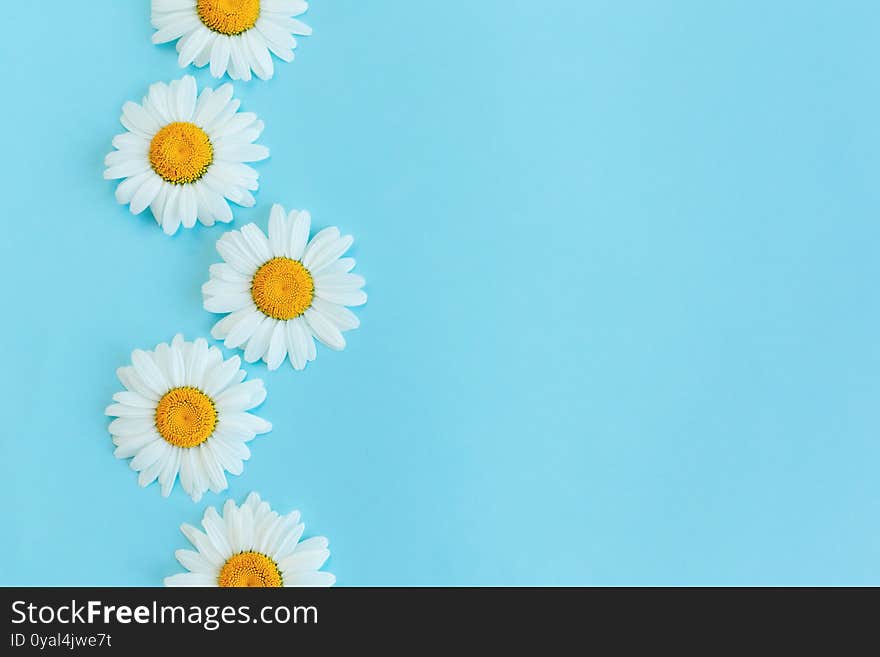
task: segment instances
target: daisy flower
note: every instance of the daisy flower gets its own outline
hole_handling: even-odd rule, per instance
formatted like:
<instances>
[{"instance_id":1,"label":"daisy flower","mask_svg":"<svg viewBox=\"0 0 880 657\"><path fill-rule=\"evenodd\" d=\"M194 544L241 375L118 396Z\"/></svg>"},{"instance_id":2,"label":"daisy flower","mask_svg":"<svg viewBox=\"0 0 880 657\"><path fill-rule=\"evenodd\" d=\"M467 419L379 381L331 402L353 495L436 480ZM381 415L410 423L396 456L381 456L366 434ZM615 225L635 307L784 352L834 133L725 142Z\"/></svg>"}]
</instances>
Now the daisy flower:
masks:
<instances>
[{"instance_id":1,"label":"daisy flower","mask_svg":"<svg viewBox=\"0 0 880 657\"><path fill-rule=\"evenodd\" d=\"M335 583L335 576L319 570L330 555L327 538L315 537L299 542L304 530L298 510L283 517L277 513L253 491L239 508L231 499L224 504L222 517L213 506L206 510L201 522L204 532L188 524L181 524L181 531L197 550L177 550L175 555L180 564L189 571L164 578L165 586L242 587L267 587L330 586Z\"/></svg>"},{"instance_id":2,"label":"daisy flower","mask_svg":"<svg viewBox=\"0 0 880 657\"><path fill-rule=\"evenodd\" d=\"M160 343L153 352L136 349L132 353L132 365L119 368L116 374L126 390L113 395L114 403L107 407L105 414L116 418L108 426L116 447L115 456L121 459L133 458L129 466L139 473L138 482L143 488L158 478L163 496L168 497L178 475L183 489L197 502L208 489L216 493L227 488L226 471L238 476L251 453L246 444L257 435L271 431L271 423L248 412L262 402L266 395L262 380L243 381L247 373L240 369L240 358L236 356L224 361L219 348L209 347L204 338L187 343L179 333L170 344Z\"/></svg>"},{"instance_id":3,"label":"daisy flower","mask_svg":"<svg viewBox=\"0 0 880 657\"><path fill-rule=\"evenodd\" d=\"M268 237L253 223L225 234L217 241L217 250L226 262L210 266L210 279L202 287L205 310L216 313L231 313L215 324L211 334L217 339L223 339L228 348L243 347L245 362L264 360L270 370L277 369L288 355L294 369L301 370L316 356L313 336L332 349L341 351L346 345L342 332L359 327L359 319L345 307L365 304L367 296L360 288L365 284L363 277L350 273L355 264L354 258L341 257L353 243L351 235L341 236L338 227L321 229L309 242L310 216L307 211L292 211L287 215L282 207L276 204L271 208Z\"/></svg>"},{"instance_id":4,"label":"daisy flower","mask_svg":"<svg viewBox=\"0 0 880 657\"><path fill-rule=\"evenodd\" d=\"M262 133L265 124L252 112L238 112L240 101L232 98L233 90L229 83L214 89L204 89L198 94L195 80L191 75L167 84L158 82L150 86L148 94L140 104L129 101L124 104L120 121L128 132L115 136L112 142L115 149L105 157L104 179L122 179L116 190L116 199L123 204L129 204L132 214L138 214L148 207L166 234L174 234L182 222L184 228L192 228L197 220L208 227L218 221L227 223L233 219L227 199L246 208L256 203L251 193L258 189L258 173L244 163L262 160L270 156L266 146L253 143Z\"/></svg>"},{"instance_id":5,"label":"daisy flower","mask_svg":"<svg viewBox=\"0 0 880 657\"><path fill-rule=\"evenodd\" d=\"M293 35L310 35L312 31L309 26L294 18L306 12L309 4L301 0L152 0L151 23L157 30L152 37L152 43L159 44L177 40L178 64L183 68L191 64L201 68L210 63L211 75L220 79L226 72L234 80L251 80L251 71L263 80L271 78L274 72L274 65L270 52L286 62L292 61L297 43Z\"/></svg>"}]
</instances>

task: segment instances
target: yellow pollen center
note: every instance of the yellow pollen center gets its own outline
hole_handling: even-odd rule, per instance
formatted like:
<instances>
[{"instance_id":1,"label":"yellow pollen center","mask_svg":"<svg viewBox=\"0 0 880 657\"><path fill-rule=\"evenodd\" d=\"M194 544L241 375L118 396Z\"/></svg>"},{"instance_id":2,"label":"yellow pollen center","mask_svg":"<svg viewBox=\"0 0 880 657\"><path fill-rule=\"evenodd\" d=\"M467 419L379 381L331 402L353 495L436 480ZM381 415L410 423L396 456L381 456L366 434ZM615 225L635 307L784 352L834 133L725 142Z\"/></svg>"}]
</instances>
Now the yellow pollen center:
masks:
<instances>
[{"instance_id":1,"label":"yellow pollen center","mask_svg":"<svg viewBox=\"0 0 880 657\"><path fill-rule=\"evenodd\" d=\"M282 578L276 563L268 557L260 553L252 551L248 551L231 556L222 567L218 576L218 586L223 587L282 587Z\"/></svg>"},{"instance_id":2,"label":"yellow pollen center","mask_svg":"<svg viewBox=\"0 0 880 657\"><path fill-rule=\"evenodd\" d=\"M206 132L201 128L190 122L174 122L164 126L153 136L149 150L149 161L154 171L164 180L173 184L188 184L199 180L207 171L214 159L213 146Z\"/></svg>"},{"instance_id":3,"label":"yellow pollen center","mask_svg":"<svg viewBox=\"0 0 880 657\"><path fill-rule=\"evenodd\" d=\"M212 435L217 423L217 413L213 400L206 394L194 387L185 386L170 389L158 402L155 414L155 425L162 438L172 445L183 448L193 448L204 442Z\"/></svg>"},{"instance_id":4,"label":"yellow pollen center","mask_svg":"<svg viewBox=\"0 0 880 657\"><path fill-rule=\"evenodd\" d=\"M279 320L288 320L302 315L311 305L314 295L314 282L310 272L299 261L284 257L276 257L264 263L256 272L252 280L251 295L258 309L266 315Z\"/></svg>"},{"instance_id":5,"label":"yellow pollen center","mask_svg":"<svg viewBox=\"0 0 880 657\"><path fill-rule=\"evenodd\" d=\"M222 34L231 36L238 35L254 27L260 14L260 0L197 0L197 12L200 19L205 26L214 31Z\"/></svg>"}]
</instances>

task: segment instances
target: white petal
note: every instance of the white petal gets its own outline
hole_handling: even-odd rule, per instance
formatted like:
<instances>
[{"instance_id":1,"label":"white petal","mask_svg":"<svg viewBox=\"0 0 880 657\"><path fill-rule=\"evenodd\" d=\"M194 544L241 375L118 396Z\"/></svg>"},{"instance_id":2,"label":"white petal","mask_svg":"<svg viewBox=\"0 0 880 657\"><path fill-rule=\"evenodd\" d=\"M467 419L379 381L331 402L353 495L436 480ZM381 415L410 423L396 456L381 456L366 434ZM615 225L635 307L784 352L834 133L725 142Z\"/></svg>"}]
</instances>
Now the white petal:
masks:
<instances>
[{"instance_id":1,"label":"white petal","mask_svg":"<svg viewBox=\"0 0 880 657\"><path fill-rule=\"evenodd\" d=\"M202 521L202 525L211 541L218 552L224 560L233 554L232 548L229 542L226 531L225 524L213 506L205 510Z\"/></svg>"},{"instance_id":2,"label":"white petal","mask_svg":"<svg viewBox=\"0 0 880 657\"><path fill-rule=\"evenodd\" d=\"M118 151L109 154L105 159L105 164L109 167L103 172L104 179L109 180L131 177L139 175L150 170L150 166L146 158L136 156ZM124 158L121 162L120 157Z\"/></svg>"},{"instance_id":3,"label":"white petal","mask_svg":"<svg viewBox=\"0 0 880 657\"><path fill-rule=\"evenodd\" d=\"M150 209L153 216L157 223L161 226L161 220L163 215L164 215L169 193L173 185L164 181L163 181L156 195L150 205Z\"/></svg>"},{"instance_id":4,"label":"white petal","mask_svg":"<svg viewBox=\"0 0 880 657\"><path fill-rule=\"evenodd\" d=\"M338 304L332 303L316 296L312 303L312 308L316 311L321 313L324 317L333 322L340 331L345 331L354 329L359 327L360 323L356 315L347 308Z\"/></svg>"},{"instance_id":5,"label":"white petal","mask_svg":"<svg viewBox=\"0 0 880 657\"><path fill-rule=\"evenodd\" d=\"M108 429L112 435L124 437L144 434L150 432L154 426L153 418L148 416L146 417L118 417L109 424Z\"/></svg>"},{"instance_id":6,"label":"white petal","mask_svg":"<svg viewBox=\"0 0 880 657\"><path fill-rule=\"evenodd\" d=\"M224 160L238 162L255 162L263 160L269 157L270 153L269 149L261 144L243 143L218 143L215 152L216 156Z\"/></svg>"},{"instance_id":7,"label":"white petal","mask_svg":"<svg viewBox=\"0 0 880 657\"><path fill-rule=\"evenodd\" d=\"M211 336L218 340L224 340L235 327L253 313L258 312L255 308L248 307L234 312L221 319L211 328Z\"/></svg>"},{"instance_id":8,"label":"white petal","mask_svg":"<svg viewBox=\"0 0 880 657\"><path fill-rule=\"evenodd\" d=\"M217 250L227 263L243 274L251 277L260 265L261 266L265 260L259 260L246 245L240 232L238 231L230 231L221 236L216 245Z\"/></svg>"},{"instance_id":9,"label":"white petal","mask_svg":"<svg viewBox=\"0 0 880 657\"><path fill-rule=\"evenodd\" d=\"M204 556L197 552L190 550L181 550L175 550L175 557L182 566L191 572L202 573L208 575L216 575L216 568Z\"/></svg>"},{"instance_id":10,"label":"white petal","mask_svg":"<svg viewBox=\"0 0 880 657\"><path fill-rule=\"evenodd\" d=\"M180 39L177 45L179 52L178 63L181 68L184 68L190 64L202 53L203 49L211 47L213 41L217 36L216 34L204 27L199 27Z\"/></svg>"},{"instance_id":11,"label":"white petal","mask_svg":"<svg viewBox=\"0 0 880 657\"><path fill-rule=\"evenodd\" d=\"M325 549L302 552L296 552L282 559L278 564L279 569L283 572L296 573L319 570L330 556L330 551Z\"/></svg>"},{"instance_id":12,"label":"white petal","mask_svg":"<svg viewBox=\"0 0 880 657\"><path fill-rule=\"evenodd\" d=\"M199 501L205 489L202 483L199 471L200 465L196 459L193 449L181 449L181 462L179 474L181 486L188 495L195 501Z\"/></svg>"},{"instance_id":13,"label":"white petal","mask_svg":"<svg viewBox=\"0 0 880 657\"><path fill-rule=\"evenodd\" d=\"M138 484L142 487L146 487L156 480L165 463L166 457L162 457L152 464L141 470L138 476Z\"/></svg>"},{"instance_id":14,"label":"white petal","mask_svg":"<svg viewBox=\"0 0 880 657\"><path fill-rule=\"evenodd\" d=\"M170 444L163 440L156 440L144 446L132 460L130 464L131 470L140 471L152 465L165 456Z\"/></svg>"},{"instance_id":15,"label":"white petal","mask_svg":"<svg viewBox=\"0 0 880 657\"><path fill-rule=\"evenodd\" d=\"M260 496L257 492L253 491L249 493L243 505L251 508L253 513L254 513L255 521L258 520L257 515L257 510L260 506L262 502Z\"/></svg>"},{"instance_id":16,"label":"white petal","mask_svg":"<svg viewBox=\"0 0 880 657\"><path fill-rule=\"evenodd\" d=\"M345 273L335 273L327 274L323 272L313 275L316 290L318 289L327 290L332 289L340 291L346 291L357 290L361 288L365 285L365 281L363 277L357 274Z\"/></svg>"},{"instance_id":17,"label":"white petal","mask_svg":"<svg viewBox=\"0 0 880 657\"><path fill-rule=\"evenodd\" d=\"M304 264L307 260L311 261L317 253L318 253L326 246L334 242L340 238L340 234L338 228L334 226L330 226L318 232L310 241L305 250L302 260Z\"/></svg>"},{"instance_id":18,"label":"white petal","mask_svg":"<svg viewBox=\"0 0 880 657\"><path fill-rule=\"evenodd\" d=\"M116 417L131 417L150 418L154 416L155 412L154 408L146 408L121 404L110 404L105 410L105 415Z\"/></svg>"},{"instance_id":19,"label":"white petal","mask_svg":"<svg viewBox=\"0 0 880 657\"><path fill-rule=\"evenodd\" d=\"M221 567L225 561L224 557L220 555L208 536L203 532L188 524L185 523L181 525L181 531L190 542L209 562L217 568Z\"/></svg>"},{"instance_id":20,"label":"white petal","mask_svg":"<svg viewBox=\"0 0 880 657\"><path fill-rule=\"evenodd\" d=\"M157 365L164 376L169 388L183 386L185 383L185 366L182 355L179 349L172 349L167 343L162 343L156 346L154 357Z\"/></svg>"},{"instance_id":21,"label":"white petal","mask_svg":"<svg viewBox=\"0 0 880 657\"><path fill-rule=\"evenodd\" d=\"M334 350L342 350L345 346L345 340L336 325L321 313L313 308L309 308L304 315L314 335L324 344Z\"/></svg>"},{"instance_id":22,"label":"white petal","mask_svg":"<svg viewBox=\"0 0 880 657\"><path fill-rule=\"evenodd\" d=\"M309 211L302 211L297 213L292 223L289 251L289 257L295 260L301 260L308 240L311 222L311 217Z\"/></svg>"},{"instance_id":23,"label":"white petal","mask_svg":"<svg viewBox=\"0 0 880 657\"><path fill-rule=\"evenodd\" d=\"M265 128L264 122L258 119L256 114L246 112L237 114L228 121L222 129L222 137L217 139L222 141L226 144L244 144L254 142L262 133ZM136 153L139 151L131 151L130 152Z\"/></svg>"},{"instance_id":24,"label":"white petal","mask_svg":"<svg viewBox=\"0 0 880 657\"><path fill-rule=\"evenodd\" d=\"M308 351L307 340L312 340L312 337L303 318L299 317L285 323L287 343L287 349L291 363L296 370L300 370L304 369L308 360Z\"/></svg>"},{"instance_id":25,"label":"white petal","mask_svg":"<svg viewBox=\"0 0 880 657\"><path fill-rule=\"evenodd\" d=\"M205 298L212 297L217 297L225 295L235 295L244 294L250 296L250 282L245 280L234 282L230 282L216 278L212 278L202 286L202 293Z\"/></svg>"},{"instance_id":26,"label":"white petal","mask_svg":"<svg viewBox=\"0 0 880 657\"><path fill-rule=\"evenodd\" d=\"M135 455L152 442L161 439L157 432L152 428L141 433L124 436L115 436L113 441L116 446L114 456L119 459L124 459L129 458Z\"/></svg>"},{"instance_id":27,"label":"white petal","mask_svg":"<svg viewBox=\"0 0 880 657\"><path fill-rule=\"evenodd\" d=\"M250 307L253 302L249 291L242 291L244 292L219 294L215 296L209 296L205 298L203 304L204 308L210 312L217 313L228 313L238 311Z\"/></svg>"},{"instance_id":28,"label":"white petal","mask_svg":"<svg viewBox=\"0 0 880 657\"><path fill-rule=\"evenodd\" d=\"M235 456L233 452L226 447L224 442L213 437L204 443L214 456L219 464L229 473L235 475L240 475L243 470L243 464L241 460Z\"/></svg>"},{"instance_id":29,"label":"white petal","mask_svg":"<svg viewBox=\"0 0 880 657\"><path fill-rule=\"evenodd\" d=\"M143 382L156 394L162 396L171 386L156 364L151 354L141 349L135 349L131 355L133 366Z\"/></svg>"},{"instance_id":30,"label":"white petal","mask_svg":"<svg viewBox=\"0 0 880 657\"><path fill-rule=\"evenodd\" d=\"M249 287L251 283L251 278L236 270L227 263L214 263L209 268L209 272L212 279L233 283L239 283Z\"/></svg>"},{"instance_id":31,"label":"white petal","mask_svg":"<svg viewBox=\"0 0 880 657\"><path fill-rule=\"evenodd\" d=\"M211 54L212 50L212 42L209 42L209 44L202 48L193 61L193 64L195 67L202 68L207 65L210 61Z\"/></svg>"},{"instance_id":32,"label":"white petal","mask_svg":"<svg viewBox=\"0 0 880 657\"><path fill-rule=\"evenodd\" d=\"M329 544L328 538L321 536L315 536L317 537L312 537L301 542L297 545L294 551L298 553L316 550L322 550L327 548Z\"/></svg>"},{"instance_id":33,"label":"white petal","mask_svg":"<svg viewBox=\"0 0 880 657\"><path fill-rule=\"evenodd\" d=\"M289 256L288 249L289 245L287 221L283 207L278 204L274 204L271 209L269 223L269 242L272 253L276 256Z\"/></svg>"},{"instance_id":34,"label":"white petal","mask_svg":"<svg viewBox=\"0 0 880 657\"><path fill-rule=\"evenodd\" d=\"M212 577L208 575L199 573L179 573L165 578L163 583L167 587L214 587L218 586L216 576Z\"/></svg>"},{"instance_id":35,"label":"white petal","mask_svg":"<svg viewBox=\"0 0 880 657\"><path fill-rule=\"evenodd\" d=\"M233 500L229 499L224 504L222 515L229 543L234 553L243 551L240 530L241 524L238 509Z\"/></svg>"},{"instance_id":36,"label":"white petal","mask_svg":"<svg viewBox=\"0 0 880 657\"><path fill-rule=\"evenodd\" d=\"M316 297L321 298L329 302L345 306L360 306L367 302L367 295L361 290L341 290L334 288L321 289L320 291L316 288L315 293Z\"/></svg>"},{"instance_id":37,"label":"white petal","mask_svg":"<svg viewBox=\"0 0 880 657\"><path fill-rule=\"evenodd\" d=\"M130 205L130 210L132 214L139 214L150 205L157 194L163 182L157 175L153 174L148 176L144 182L133 195Z\"/></svg>"},{"instance_id":38,"label":"white petal","mask_svg":"<svg viewBox=\"0 0 880 657\"><path fill-rule=\"evenodd\" d=\"M267 521L263 523L259 533L260 542L259 543L258 551L271 556L275 554L276 548L282 541L286 532L292 528L285 518L280 517L274 512Z\"/></svg>"},{"instance_id":39,"label":"white petal","mask_svg":"<svg viewBox=\"0 0 880 657\"><path fill-rule=\"evenodd\" d=\"M288 514L286 519L288 528L282 536L281 541L274 546L274 551L271 557L278 563L284 558L292 554L304 530L304 525L299 523L300 517L298 510Z\"/></svg>"},{"instance_id":40,"label":"white petal","mask_svg":"<svg viewBox=\"0 0 880 657\"><path fill-rule=\"evenodd\" d=\"M263 358L268 348L273 332L275 326L281 322L268 316L264 316L260 323L254 330L252 335L247 342L244 355L244 360L249 363L253 363Z\"/></svg>"},{"instance_id":41,"label":"white petal","mask_svg":"<svg viewBox=\"0 0 880 657\"><path fill-rule=\"evenodd\" d=\"M241 434L236 430L227 426L219 425L210 439L227 451L233 459L244 461L249 459L251 455L250 451L246 443L255 438L256 433L250 432L244 435Z\"/></svg>"},{"instance_id":42,"label":"white petal","mask_svg":"<svg viewBox=\"0 0 880 657\"><path fill-rule=\"evenodd\" d=\"M123 106L120 122L129 130L133 132L149 139L159 130L160 126L156 120L140 105L131 101L127 101Z\"/></svg>"},{"instance_id":43,"label":"white petal","mask_svg":"<svg viewBox=\"0 0 880 657\"><path fill-rule=\"evenodd\" d=\"M294 16L305 12L308 7L308 3L303 0L263 0L263 7L268 12L274 12Z\"/></svg>"},{"instance_id":44,"label":"white petal","mask_svg":"<svg viewBox=\"0 0 880 657\"><path fill-rule=\"evenodd\" d=\"M244 52L241 40L237 39L232 39L230 45L230 58L228 68L228 73L232 79L248 81L251 79L251 69Z\"/></svg>"},{"instance_id":45,"label":"white petal","mask_svg":"<svg viewBox=\"0 0 880 657\"><path fill-rule=\"evenodd\" d=\"M336 580L335 575L322 571L315 571L313 572L291 573L283 577L285 587L328 587L334 585Z\"/></svg>"},{"instance_id":46,"label":"white petal","mask_svg":"<svg viewBox=\"0 0 880 657\"><path fill-rule=\"evenodd\" d=\"M227 348L232 349L236 348L242 345L251 338L265 316L258 311L254 310L244 309L247 314L232 328L226 337L224 343Z\"/></svg>"},{"instance_id":47,"label":"white petal","mask_svg":"<svg viewBox=\"0 0 880 657\"><path fill-rule=\"evenodd\" d=\"M156 403L147 398L142 396L135 392L131 391L122 391L113 394L113 399L120 404L131 407L136 407L146 409L155 409Z\"/></svg>"},{"instance_id":48,"label":"white petal","mask_svg":"<svg viewBox=\"0 0 880 657\"><path fill-rule=\"evenodd\" d=\"M150 140L131 132L126 132L115 136L112 140L113 147L122 151L141 154L146 158L150 144Z\"/></svg>"},{"instance_id":49,"label":"white petal","mask_svg":"<svg viewBox=\"0 0 880 657\"><path fill-rule=\"evenodd\" d=\"M220 413L246 411L259 405L266 398L266 391L262 380L258 379L253 379L242 383L231 386L213 398Z\"/></svg>"},{"instance_id":50,"label":"white petal","mask_svg":"<svg viewBox=\"0 0 880 657\"><path fill-rule=\"evenodd\" d=\"M320 273L322 276L326 275L348 273L355 267L356 262L354 258L346 257L345 258L341 258L335 261L323 268Z\"/></svg>"},{"instance_id":51,"label":"white petal","mask_svg":"<svg viewBox=\"0 0 880 657\"><path fill-rule=\"evenodd\" d=\"M131 202L135 194L148 179L157 177L151 169L142 173L123 180L117 187L115 193L116 200L122 204L127 204Z\"/></svg>"},{"instance_id":52,"label":"white petal","mask_svg":"<svg viewBox=\"0 0 880 657\"><path fill-rule=\"evenodd\" d=\"M186 74L178 83L176 90L175 108L177 113L177 120L182 121L191 121L194 113L197 97L197 85L194 77Z\"/></svg>"},{"instance_id":53,"label":"white petal","mask_svg":"<svg viewBox=\"0 0 880 657\"><path fill-rule=\"evenodd\" d=\"M249 413L243 412L232 412L230 413L223 413L218 419L218 429L243 436L253 434L257 435L269 432L272 428L272 424L264 419Z\"/></svg>"},{"instance_id":54,"label":"white petal","mask_svg":"<svg viewBox=\"0 0 880 657\"><path fill-rule=\"evenodd\" d=\"M231 101L233 94L233 88L231 84L227 83L214 90L206 89L201 93L205 96L204 102L200 102L197 112L195 114L194 121L199 125L206 128L218 117Z\"/></svg>"},{"instance_id":55,"label":"white petal","mask_svg":"<svg viewBox=\"0 0 880 657\"><path fill-rule=\"evenodd\" d=\"M116 372L117 376L122 384L128 389L136 393L145 398L156 402L165 391L163 390L161 393L153 391L150 387L146 385L133 366L119 367Z\"/></svg>"},{"instance_id":56,"label":"white petal","mask_svg":"<svg viewBox=\"0 0 880 657\"><path fill-rule=\"evenodd\" d=\"M240 370L241 362L239 356L234 356L216 367L210 368L206 371L204 381L204 392L211 397L214 398L230 384L237 376Z\"/></svg>"},{"instance_id":57,"label":"white petal","mask_svg":"<svg viewBox=\"0 0 880 657\"><path fill-rule=\"evenodd\" d=\"M185 384L196 387L202 390L205 382L205 372L207 371L209 360L209 351L207 343L204 338L197 338L194 342L186 363L185 372Z\"/></svg>"},{"instance_id":58,"label":"white petal","mask_svg":"<svg viewBox=\"0 0 880 657\"><path fill-rule=\"evenodd\" d=\"M225 74L229 60L230 54L230 37L223 35L215 39L214 43L211 49L210 60L210 70L212 77L219 78Z\"/></svg>"},{"instance_id":59,"label":"white petal","mask_svg":"<svg viewBox=\"0 0 880 657\"><path fill-rule=\"evenodd\" d=\"M179 471L181 458L180 449L171 449L158 477L161 489L161 495L167 498L170 494Z\"/></svg>"},{"instance_id":60,"label":"white petal","mask_svg":"<svg viewBox=\"0 0 880 657\"><path fill-rule=\"evenodd\" d=\"M317 273L343 255L351 246L353 242L353 236L347 235L327 244L319 250L309 250L303 259L303 264L311 270Z\"/></svg>"},{"instance_id":61,"label":"white petal","mask_svg":"<svg viewBox=\"0 0 880 657\"><path fill-rule=\"evenodd\" d=\"M278 368L284 360L287 355L286 342L285 338L286 334L286 329L282 322L276 322L267 351L265 355L265 359L269 370L274 370Z\"/></svg>"},{"instance_id":62,"label":"white petal","mask_svg":"<svg viewBox=\"0 0 880 657\"><path fill-rule=\"evenodd\" d=\"M260 79L267 80L273 76L274 72L274 66L265 40L262 36L259 30L250 30L242 34L245 45L251 56L252 68Z\"/></svg>"},{"instance_id":63,"label":"white petal","mask_svg":"<svg viewBox=\"0 0 880 657\"><path fill-rule=\"evenodd\" d=\"M186 228L191 228L195 225L198 214L198 201L195 189L191 183L186 185L180 185L181 189L179 201L181 220L182 225Z\"/></svg>"},{"instance_id":64,"label":"white petal","mask_svg":"<svg viewBox=\"0 0 880 657\"><path fill-rule=\"evenodd\" d=\"M256 22L256 28L264 38L267 45L275 52L283 52L295 49L296 45L296 41L294 37L272 21L262 17Z\"/></svg>"},{"instance_id":65,"label":"white petal","mask_svg":"<svg viewBox=\"0 0 880 657\"><path fill-rule=\"evenodd\" d=\"M206 443L203 443L194 450L198 452L198 457L201 463L203 471L208 480L210 490L216 494L226 489L228 485L225 475L221 466L213 451L207 447Z\"/></svg>"},{"instance_id":66,"label":"white petal","mask_svg":"<svg viewBox=\"0 0 880 657\"><path fill-rule=\"evenodd\" d=\"M195 14L188 16L182 17L178 20L156 31L151 38L153 44L160 44L176 40L200 26L201 22Z\"/></svg>"},{"instance_id":67,"label":"white petal","mask_svg":"<svg viewBox=\"0 0 880 657\"><path fill-rule=\"evenodd\" d=\"M263 263L271 259L273 255L270 249L267 237L255 224L251 223L246 225L241 228L241 234L251 252L259 263Z\"/></svg>"},{"instance_id":68,"label":"white petal","mask_svg":"<svg viewBox=\"0 0 880 657\"><path fill-rule=\"evenodd\" d=\"M161 222L163 232L169 235L175 234L179 227L181 222L181 211L180 207L181 185L168 185L168 195L162 215Z\"/></svg>"}]
</instances>

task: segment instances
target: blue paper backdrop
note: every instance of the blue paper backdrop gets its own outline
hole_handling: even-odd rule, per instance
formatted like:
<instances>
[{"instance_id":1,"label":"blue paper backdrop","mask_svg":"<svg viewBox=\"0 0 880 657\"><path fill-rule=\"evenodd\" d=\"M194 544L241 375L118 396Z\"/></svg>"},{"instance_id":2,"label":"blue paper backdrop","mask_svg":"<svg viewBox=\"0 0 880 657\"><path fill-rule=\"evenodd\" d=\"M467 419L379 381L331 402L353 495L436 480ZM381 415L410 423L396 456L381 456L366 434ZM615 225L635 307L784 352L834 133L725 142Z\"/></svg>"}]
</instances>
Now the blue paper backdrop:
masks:
<instances>
[{"instance_id":1,"label":"blue paper backdrop","mask_svg":"<svg viewBox=\"0 0 880 657\"><path fill-rule=\"evenodd\" d=\"M253 458L227 492L239 500L255 489L281 510L301 509L310 534L328 535L339 584L880 584L880 212L880 85L876 2L800 0L709 2L485 0L453 4L337 0L315 3L305 18L315 30L270 82L235 83L244 108L263 117L272 158L262 164L257 208L236 210L235 227L254 220L265 228L271 203L311 210L317 227L334 224L357 237L354 252L371 298L343 354L325 349L304 373L250 366L249 375L264 378L270 395L260 411L276 428L253 443ZM198 228L168 239L146 214L133 219L101 175L123 101L142 98L150 82L180 77L174 47L150 45L149 2L59 1L4 6L2 135L2 443L2 584L154 585L178 569L172 551L186 544L177 527L226 497L211 494L195 505L179 489L163 500L156 485L142 490L125 462L114 460L103 409L119 386L114 373L135 347L149 348L175 334L206 335L216 318L202 309L200 290L224 227ZM201 69L199 84L216 83Z\"/></svg>"}]
</instances>

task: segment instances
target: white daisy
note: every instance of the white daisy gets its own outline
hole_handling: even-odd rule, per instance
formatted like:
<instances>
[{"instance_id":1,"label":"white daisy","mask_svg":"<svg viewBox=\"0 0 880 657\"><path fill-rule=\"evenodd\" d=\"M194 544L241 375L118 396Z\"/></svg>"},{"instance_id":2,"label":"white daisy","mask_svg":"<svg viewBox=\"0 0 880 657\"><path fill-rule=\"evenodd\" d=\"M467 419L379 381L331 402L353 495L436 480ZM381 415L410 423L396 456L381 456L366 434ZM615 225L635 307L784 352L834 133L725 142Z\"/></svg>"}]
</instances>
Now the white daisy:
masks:
<instances>
[{"instance_id":1,"label":"white daisy","mask_svg":"<svg viewBox=\"0 0 880 657\"><path fill-rule=\"evenodd\" d=\"M158 478L163 496L168 497L179 472L182 488L197 502L208 489L216 493L227 488L226 471L238 476L250 454L246 442L272 429L270 422L247 412L262 403L266 395L262 380L256 379L243 382L246 374L240 367L240 358L236 356L224 361L219 348L209 346L203 337L187 343L178 333L169 345L161 342L154 351L133 350L132 365L118 368L117 376L127 390L112 395L115 402L106 408L106 415L116 417L108 426L116 448L114 455L119 459L133 458L129 466L140 473L138 481L143 488Z\"/></svg>"},{"instance_id":2,"label":"white daisy","mask_svg":"<svg viewBox=\"0 0 880 657\"><path fill-rule=\"evenodd\" d=\"M350 273L355 264L355 259L341 257L353 243L351 235L341 236L337 227L329 227L320 231L307 243L310 227L310 214L306 211L292 211L286 216L283 208L276 204L271 209L268 238L254 223L224 234L217 242L217 250L226 262L210 266L210 280L202 286L205 310L216 313L232 313L214 324L212 335L217 339L224 339L228 348L244 347L244 358L248 363L263 359L271 370L277 369L288 355L294 369L301 370L316 356L313 336L332 349L342 350L346 344L342 332L359 327L359 319L346 307L365 304L367 296L360 288L365 284L363 277Z\"/></svg>"},{"instance_id":3,"label":"white daisy","mask_svg":"<svg viewBox=\"0 0 880 657\"><path fill-rule=\"evenodd\" d=\"M261 500L259 495L252 492L239 508L231 499L226 501L221 517L213 506L205 511L202 521L204 532L188 524L181 525L181 531L197 550L177 550L175 555L180 564L189 571L164 578L165 586L240 587L276 587L333 586L336 576L319 570L330 555L327 538L315 537L299 542L304 530L298 510L283 517L271 510L269 504Z\"/></svg>"},{"instance_id":4,"label":"white daisy","mask_svg":"<svg viewBox=\"0 0 880 657\"><path fill-rule=\"evenodd\" d=\"M152 0L151 23L157 30L152 37L152 43L159 44L177 40L178 62L182 68L194 63L198 68L210 64L211 75L219 79L226 72L233 79L251 80L251 71L261 79L270 79L275 71L270 52L286 62L292 61L297 43L293 35L309 35L313 32L308 25L294 18L306 12L309 4L302 0Z\"/></svg>"},{"instance_id":5,"label":"white daisy","mask_svg":"<svg viewBox=\"0 0 880 657\"><path fill-rule=\"evenodd\" d=\"M198 220L208 227L217 221L228 223L233 219L227 199L246 208L256 204L252 192L258 189L258 172L244 163L262 160L270 156L266 146L253 143L263 131L265 124L252 112L238 112L240 101L232 98L232 84L225 84L216 89L204 89L197 95L196 79L186 75L180 80L154 83L140 105L130 101L124 104L120 121L128 132L115 136L112 142L115 150L106 156L104 179L122 179L116 190L116 198L121 204L130 204L130 211L137 215L149 206L155 219L167 234L174 234L182 222L185 228L192 228Z\"/></svg>"}]
</instances>

